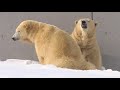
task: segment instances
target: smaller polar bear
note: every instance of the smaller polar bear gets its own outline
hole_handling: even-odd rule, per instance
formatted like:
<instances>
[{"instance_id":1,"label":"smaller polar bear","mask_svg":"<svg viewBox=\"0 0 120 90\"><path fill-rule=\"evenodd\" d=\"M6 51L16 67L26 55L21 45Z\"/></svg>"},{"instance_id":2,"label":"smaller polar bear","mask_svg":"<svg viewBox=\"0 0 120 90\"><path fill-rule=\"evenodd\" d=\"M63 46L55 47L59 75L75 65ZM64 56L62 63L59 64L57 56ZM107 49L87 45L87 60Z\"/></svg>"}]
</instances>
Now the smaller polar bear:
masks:
<instances>
[{"instance_id":1,"label":"smaller polar bear","mask_svg":"<svg viewBox=\"0 0 120 90\"><path fill-rule=\"evenodd\" d=\"M88 18L85 18L81 19L75 22L76 25L75 26L74 30L71 35L72 37L78 44L79 45L82 52L85 57L85 59L93 64L98 68L96 69L102 69L102 65L101 54L100 50L96 37L96 29L97 23L96 23L92 20Z\"/></svg>"},{"instance_id":2,"label":"smaller polar bear","mask_svg":"<svg viewBox=\"0 0 120 90\"><path fill-rule=\"evenodd\" d=\"M58 67L65 68L74 69L85 70L96 69L96 67L91 63L86 61L81 52L79 47L72 37L66 32L53 25L48 24L32 20L26 20L22 22L21 22L19 26L16 29L16 31L12 38L15 41L19 40L24 41L30 42L34 44L39 61L42 64L50 64L54 65Z\"/></svg>"}]
</instances>

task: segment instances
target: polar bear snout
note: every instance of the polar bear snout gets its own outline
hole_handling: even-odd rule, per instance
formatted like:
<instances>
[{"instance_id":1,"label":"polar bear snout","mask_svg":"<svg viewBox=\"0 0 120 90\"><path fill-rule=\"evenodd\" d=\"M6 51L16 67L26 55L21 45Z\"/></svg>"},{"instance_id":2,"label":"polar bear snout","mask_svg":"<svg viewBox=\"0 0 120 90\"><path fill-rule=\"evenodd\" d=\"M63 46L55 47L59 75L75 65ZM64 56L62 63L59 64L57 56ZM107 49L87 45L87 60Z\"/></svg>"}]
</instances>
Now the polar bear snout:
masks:
<instances>
[{"instance_id":1,"label":"polar bear snout","mask_svg":"<svg viewBox=\"0 0 120 90\"><path fill-rule=\"evenodd\" d=\"M12 40L16 41L20 39L19 33L17 32L12 36Z\"/></svg>"},{"instance_id":2,"label":"polar bear snout","mask_svg":"<svg viewBox=\"0 0 120 90\"><path fill-rule=\"evenodd\" d=\"M84 20L82 20L81 23L82 28L86 29L87 27L87 22Z\"/></svg>"},{"instance_id":3,"label":"polar bear snout","mask_svg":"<svg viewBox=\"0 0 120 90\"><path fill-rule=\"evenodd\" d=\"M20 40L17 38L13 37L11 38L15 41Z\"/></svg>"}]
</instances>

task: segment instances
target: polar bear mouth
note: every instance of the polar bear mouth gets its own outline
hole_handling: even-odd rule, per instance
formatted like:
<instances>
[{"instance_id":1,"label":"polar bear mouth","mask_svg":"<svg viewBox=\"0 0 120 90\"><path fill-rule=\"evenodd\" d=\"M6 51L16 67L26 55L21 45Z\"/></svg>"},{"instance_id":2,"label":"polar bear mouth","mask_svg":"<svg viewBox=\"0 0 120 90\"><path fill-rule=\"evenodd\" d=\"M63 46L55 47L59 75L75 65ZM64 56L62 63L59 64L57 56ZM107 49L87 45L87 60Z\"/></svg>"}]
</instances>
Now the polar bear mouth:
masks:
<instances>
[{"instance_id":1,"label":"polar bear mouth","mask_svg":"<svg viewBox=\"0 0 120 90\"><path fill-rule=\"evenodd\" d=\"M81 21L81 27L85 29L87 29L87 22L85 21Z\"/></svg>"}]
</instances>

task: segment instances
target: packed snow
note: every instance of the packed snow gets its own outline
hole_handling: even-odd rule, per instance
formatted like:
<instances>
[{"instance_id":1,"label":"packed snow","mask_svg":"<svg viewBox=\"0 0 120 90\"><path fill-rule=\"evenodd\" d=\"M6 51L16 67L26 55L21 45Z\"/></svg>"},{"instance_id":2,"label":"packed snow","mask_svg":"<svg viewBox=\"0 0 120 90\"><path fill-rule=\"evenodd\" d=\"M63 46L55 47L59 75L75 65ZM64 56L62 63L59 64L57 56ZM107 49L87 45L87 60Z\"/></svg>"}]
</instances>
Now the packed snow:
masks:
<instances>
[{"instance_id":1,"label":"packed snow","mask_svg":"<svg viewBox=\"0 0 120 90\"><path fill-rule=\"evenodd\" d=\"M113 71L112 69L102 70L76 70L63 68L59 68L53 65L42 65L37 62L38 61L26 60L12 59L8 59L5 61L0 61L0 78L120 78L120 72L118 71Z\"/></svg>"}]
</instances>

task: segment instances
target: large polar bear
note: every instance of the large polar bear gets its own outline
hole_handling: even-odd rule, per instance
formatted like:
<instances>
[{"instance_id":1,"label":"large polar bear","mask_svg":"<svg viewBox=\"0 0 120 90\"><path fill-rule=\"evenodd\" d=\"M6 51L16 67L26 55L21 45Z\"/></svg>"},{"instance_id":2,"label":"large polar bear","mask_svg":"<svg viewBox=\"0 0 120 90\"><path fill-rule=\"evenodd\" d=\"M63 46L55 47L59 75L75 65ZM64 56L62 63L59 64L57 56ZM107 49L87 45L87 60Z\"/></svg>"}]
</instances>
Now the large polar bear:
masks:
<instances>
[{"instance_id":1,"label":"large polar bear","mask_svg":"<svg viewBox=\"0 0 120 90\"><path fill-rule=\"evenodd\" d=\"M92 64L91 63L86 61L82 55L78 45L77 44L74 40L69 34L64 31L53 25L48 24L32 20L26 20L22 22L21 22L19 26L16 29L16 31L12 38L14 41L19 40L30 42L34 44L35 46L36 52L40 63L43 64L52 64L58 67L64 68L75 69L85 70L96 69L96 67Z\"/></svg>"},{"instance_id":2,"label":"large polar bear","mask_svg":"<svg viewBox=\"0 0 120 90\"><path fill-rule=\"evenodd\" d=\"M75 21L75 26L74 30L71 35L72 37L78 44L79 45L83 55L85 56L85 59L93 64L98 68L96 69L102 69L102 65L101 54L100 50L96 37L96 27L97 23L96 23L92 20L88 18L83 18L77 21Z\"/></svg>"}]
</instances>

